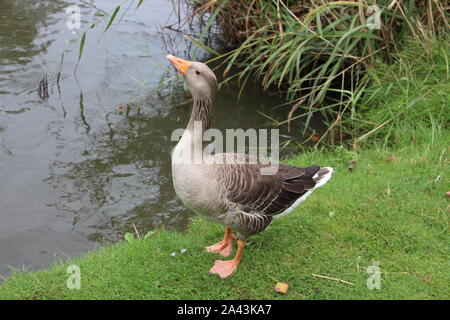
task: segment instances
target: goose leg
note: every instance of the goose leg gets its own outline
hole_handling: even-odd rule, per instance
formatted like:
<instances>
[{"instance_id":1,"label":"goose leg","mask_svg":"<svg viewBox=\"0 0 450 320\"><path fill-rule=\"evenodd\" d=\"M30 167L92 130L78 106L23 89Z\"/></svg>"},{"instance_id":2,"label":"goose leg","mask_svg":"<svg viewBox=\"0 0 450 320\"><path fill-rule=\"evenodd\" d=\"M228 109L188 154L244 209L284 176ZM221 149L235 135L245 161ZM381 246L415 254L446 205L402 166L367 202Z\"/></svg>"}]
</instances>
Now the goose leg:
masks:
<instances>
[{"instance_id":1,"label":"goose leg","mask_svg":"<svg viewBox=\"0 0 450 320\"><path fill-rule=\"evenodd\" d=\"M243 250L246 244L246 241L238 240L238 248L237 252L235 256L232 260L222 261L224 260L216 260L213 266L210 270L209 272L214 274L218 274L221 278L225 278L231 275L237 268L242 258L242 256Z\"/></svg>"},{"instance_id":2,"label":"goose leg","mask_svg":"<svg viewBox=\"0 0 450 320\"><path fill-rule=\"evenodd\" d=\"M233 240L235 240L234 235L233 237L231 228L227 227L225 231L224 238L223 240L213 245L206 247L206 251L208 252L219 253L223 256L226 257L230 255L233 249Z\"/></svg>"}]
</instances>

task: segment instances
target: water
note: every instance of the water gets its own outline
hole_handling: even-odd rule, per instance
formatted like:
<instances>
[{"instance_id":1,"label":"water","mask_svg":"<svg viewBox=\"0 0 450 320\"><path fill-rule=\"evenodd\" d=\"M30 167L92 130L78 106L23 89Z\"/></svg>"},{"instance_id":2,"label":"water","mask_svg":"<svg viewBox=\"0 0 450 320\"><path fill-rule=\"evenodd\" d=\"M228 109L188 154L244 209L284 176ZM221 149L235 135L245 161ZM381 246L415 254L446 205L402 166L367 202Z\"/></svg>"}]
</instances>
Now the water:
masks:
<instances>
[{"instance_id":1,"label":"water","mask_svg":"<svg viewBox=\"0 0 450 320\"><path fill-rule=\"evenodd\" d=\"M7 275L11 268L34 270L47 266L56 259L69 257L102 244L109 244L122 239L125 232L134 232L135 227L141 234L161 226L177 229L185 228L191 214L174 195L170 169L170 150L175 144L169 140L173 130L186 125L190 109L183 104L187 99L181 85L167 85L159 92L151 90L135 100L127 116L108 111L158 85L162 76L172 69L164 57L168 52L186 58L192 51L192 45L182 37L183 33L191 34L199 31L184 25L181 33L160 27L175 22L187 14L184 6L174 9L171 1L161 0L144 1L138 11L131 8L119 25L115 24L102 36L106 21L96 22L97 27L90 29L89 25L102 18L94 15L104 10L111 13L115 4L109 0L82 1L38 0L20 0L0 2L0 275ZM240 100L236 99L236 84L222 88L217 97L213 125L220 128L270 127L266 119L255 111L260 110L282 120L286 115L286 109L274 112L272 108L282 102L279 98L263 93L254 85L248 86ZM68 15L64 10L73 3L81 6L82 28L87 30L86 44L75 78L74 69L78 59L81 30L75 34L65 26ZM44 75L48 77L49 99L40 99L36 90ZM57 78L63 50L64 56L58 91Z\"/></svg>"}]
</instances>

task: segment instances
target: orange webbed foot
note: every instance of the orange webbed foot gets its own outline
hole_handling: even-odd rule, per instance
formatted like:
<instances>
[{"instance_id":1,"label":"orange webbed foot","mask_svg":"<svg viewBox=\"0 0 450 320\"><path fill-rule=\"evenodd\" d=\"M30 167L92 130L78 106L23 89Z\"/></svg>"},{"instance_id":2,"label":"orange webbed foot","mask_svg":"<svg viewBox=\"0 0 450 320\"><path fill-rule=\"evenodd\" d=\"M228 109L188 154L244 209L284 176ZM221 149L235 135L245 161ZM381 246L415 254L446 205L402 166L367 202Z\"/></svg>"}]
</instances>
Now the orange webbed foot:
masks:
<instances>
[{"instance_id":1,"label":"orange webbed foot","mask_svg":"<svg viewBox=\"0 0 450 320\"><path fill-rule=\"evenodd\" d=\"M225 261L221 260L216 260L213 266L210 270L209 272L213 274L218 274L221 278L225 278L229 276L234 273L237 268L238 264L234 259L233 260L229 260Z\"/></svg>"},{"instance_id":2,"label":"orange webbed foot","mask_svg":"<svg viewBox=\"0 0 450 320\"><path fill-rule=\"evenodd\" d=\"M225 257L229 256L231 253L233 249L233 244L232 240L230 241L225 242L224 240L221 241L213 245L209 246L205 248L207 252L214 253L218 253Z\"/></svg>"},{"instance_id":3,"label":"orange webbed foot","mask_svg":"<svg viewBox=\"0 0 450 320\"><path fill-rule=\"evenodd\" d=\"M233 249L233 241L237 239L232 235L232 233L231 229L227 227L225 231L224 237L223 240L213 245L209 246L205 248L207 252L218 253L219 253L223 256L226 257L230 255Z\"/></svg>"},{"instance_id":4,"label":"orange webbed foot","mask_svg":"<svg viewBox=\"0 0 450 320\"><path fill-rule=\"evenodd\" d=\"M229 276L235 272L242 258L243 250L245 246L246 242L247 241L238 240L238 249L235 256L232 260L222 261L224 260L216 260L213 266L210 270L209 272L213 274L218 274L221 278L225 278Z\"/></svg>"}]
</instances>

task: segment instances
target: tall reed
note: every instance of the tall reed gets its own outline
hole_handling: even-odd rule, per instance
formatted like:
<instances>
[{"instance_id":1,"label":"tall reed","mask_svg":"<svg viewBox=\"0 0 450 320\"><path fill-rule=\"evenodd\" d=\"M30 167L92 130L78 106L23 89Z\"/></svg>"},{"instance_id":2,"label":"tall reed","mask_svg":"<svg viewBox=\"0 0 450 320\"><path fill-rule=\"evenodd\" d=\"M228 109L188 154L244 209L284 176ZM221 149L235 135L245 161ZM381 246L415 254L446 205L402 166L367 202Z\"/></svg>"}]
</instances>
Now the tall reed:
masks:
<instances>
[{"instance_id":1,"label":"tall reed","mask_svg":"<svg viewBox=\"0 0 450 320\"><path fill-rule=\"evenodd\" d=\"M342 142L344 135L355 131L352 127L356 123L352 121L357 103L363 95L364 90L372 79L368 72L376 59L393 62L406 37L414 37L427 59L431 56L430 42L448 32L448 15L441 1L436 0L422 1L382 0L375 2L363 0L354 1L302 0L212 0L205 1L201 7L202 11L209 10L221 28L226 44L234 49L223 55L226 66L224 74L230 78L238 78L243 86L249 77L257 77L264 88L276 88L287 96L287 113L289 121L301 117L305 118L303 133L307 130L313 113L320 112L327 118L329 130L321 137L320 142L327 136L333 142L337 139ZM307 112L295 117L295 110L303 108ZM233 66L237 66L239 71L231 75L227 75ZM340 131L336 136L335 132L337 126Z\"/></svg>"}]
</instances>

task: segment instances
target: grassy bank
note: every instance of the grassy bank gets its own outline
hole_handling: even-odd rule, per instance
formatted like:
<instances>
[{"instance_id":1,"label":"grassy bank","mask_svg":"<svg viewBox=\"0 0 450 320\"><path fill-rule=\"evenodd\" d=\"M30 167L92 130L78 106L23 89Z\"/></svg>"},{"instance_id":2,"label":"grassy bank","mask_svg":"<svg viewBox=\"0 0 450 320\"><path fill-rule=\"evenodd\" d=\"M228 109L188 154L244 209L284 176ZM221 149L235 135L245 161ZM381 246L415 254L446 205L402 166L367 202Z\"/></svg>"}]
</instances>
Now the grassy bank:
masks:
<instances>
[{"instance_id":1,"label":"grassy bank","mask_svg":"<svg viewBox=\"0 0 450 320\"><path fill-rule=\"evenodd\" d=\"M448 298L449 287L448 276L449 264L448 199L445 195L448 187L448 158L446 141L450 138L448 134L436 137L433 143L427 134L416 132L413 143L408 137L395 149L371 149L356 155L340 147L329 153L309 152L287 161L298 166L316 163L336 166L336 173L329 183L309 198L307 202L286 218L275 221L267 231L252 238L238 272L225 281L207 273L217 256L203 252L203 247L219 240L222 235L221 227L195 218L186 234L160 230L146 239L122 243L101 249L65 263L57 264L48 270L32 273L17 273L0 286L0 299L156 299L240 299L274 298L287 299L397 299L414 298L421 299ZM369 290L365 284L369 275L365 272L374 260L379 261L382 274L381 290ZM66 289L67 265L77 264L81 270L81 290ZM290 291L284 296L273 291L274 282L269 276L290 284ZM353 286L332 280L317 278L313 273L352 282ZM348 161L357 158L356 168L351 172L347 168ZM181 254L180 249L187 249L187 253Z\"/></svg>"}]
</instances>

